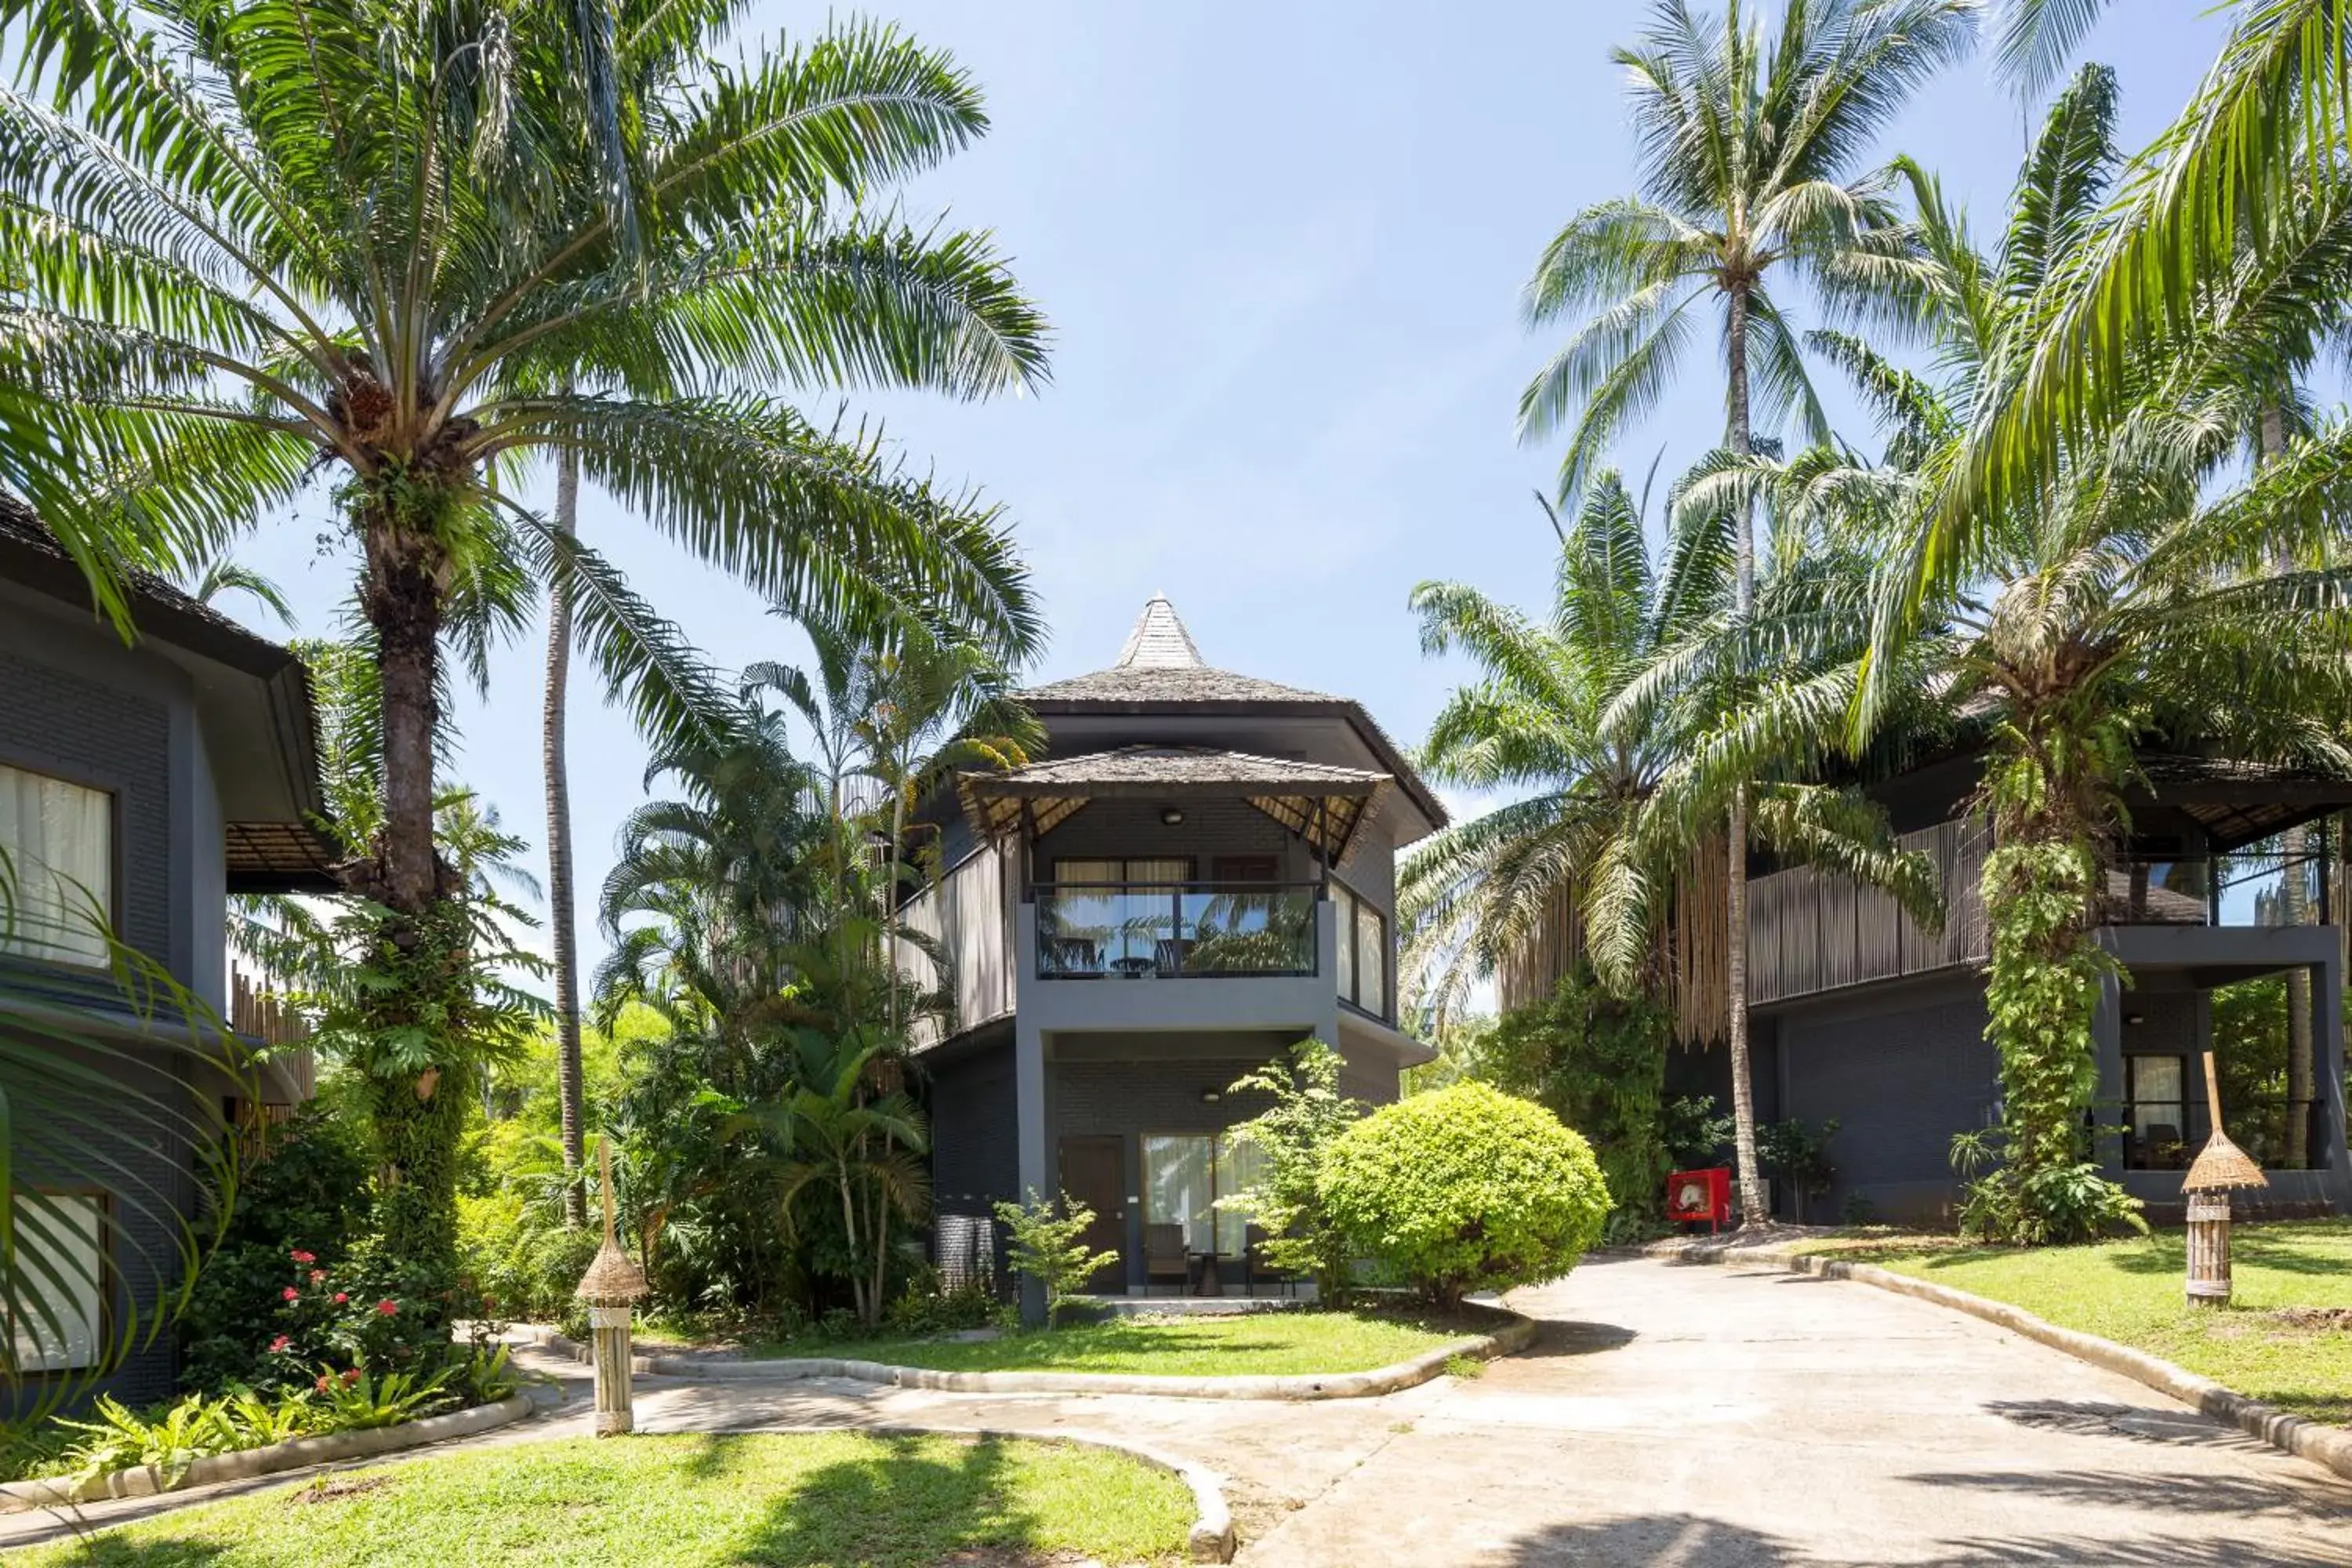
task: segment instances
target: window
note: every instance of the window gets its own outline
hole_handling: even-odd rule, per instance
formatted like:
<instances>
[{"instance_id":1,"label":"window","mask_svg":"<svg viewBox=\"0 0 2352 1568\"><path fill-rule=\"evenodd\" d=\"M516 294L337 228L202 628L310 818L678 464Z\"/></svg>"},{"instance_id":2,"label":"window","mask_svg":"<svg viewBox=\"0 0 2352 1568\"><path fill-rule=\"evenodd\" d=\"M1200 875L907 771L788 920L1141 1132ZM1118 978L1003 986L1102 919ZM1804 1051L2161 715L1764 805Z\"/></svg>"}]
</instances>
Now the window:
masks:
<instances>
[{"instance_id":1,"label":"window","mask_svg":"<svg viewBox=\"0 0 2352 1568\"><path fill-rule=\"evenodd\" d=\"M59 1371L93 1365L99 1358L104 1310L106 1213L102 1195L19 1192L15 1208L18 1258L16 1297L5 1302L16 1363L21 1372Z\"/></svg>"},{"instance_id":2,"label":"window","mask_svg":"<svg viewBox=\"0 0 2352 1568\"><path fill-rule=\"evenodd\" d=\"M1057 858L1054 863L1056 884L1106 884L1172 888L1192 879L1193 862L1188 858Z\"/></svg>"},{"instance_id":3,"label":"window","mask_svg":"<svg viewBox=\"0 0 2352 1568\"><path fill-rule=\"evenodd\" d=\"M1339 883L1329 884L1337 934L1338 994L1341 999L1376 1016L1386 1016L1387 923L1383 913Z\"/></svg>"},{"instance_id":4,"label":"window","mask_svg":"<svg viewBox=\"0 0 2352 1568\"><path fill-rule=\"evenodd\" d=\"M20 769L0 765L0 848L14 879L14 911L0 906L0 951L70 963L102 966L108 960L107 932L113 921L112 798L108 793Z\"/></svg>"},{"instance_id":5,"label":"window","mask_svg":"<svg viewBox=\"0 0 2352 1568\"><path fill-rule=\"evenodd\" d=\"M2189 1155L2187 1108L2184 1093L2186 1058L2177 1056L2133 1056L2126 1058L2128 1136L2126 1166L2134 1169L2180 1169Z\"/></svg>"},{"instance_id":6,"label":"window","mask_svg":"<svg viewBox=\"0 0 2352 1568\"><path fill-rule=\"evenodd\" d=\"M1182 1226L1187 1251L1236 1258L1244 1252L1248 1222L1241 1213L1217 1208L1218 1201L1242 1192L1260 1179L1264 1167L1262 1149L1229 1131L1215 1134L1146 1136L1141 1139L1145 1183L1145 1224L1173 1224Z\"/></svg>"}]
</instances>

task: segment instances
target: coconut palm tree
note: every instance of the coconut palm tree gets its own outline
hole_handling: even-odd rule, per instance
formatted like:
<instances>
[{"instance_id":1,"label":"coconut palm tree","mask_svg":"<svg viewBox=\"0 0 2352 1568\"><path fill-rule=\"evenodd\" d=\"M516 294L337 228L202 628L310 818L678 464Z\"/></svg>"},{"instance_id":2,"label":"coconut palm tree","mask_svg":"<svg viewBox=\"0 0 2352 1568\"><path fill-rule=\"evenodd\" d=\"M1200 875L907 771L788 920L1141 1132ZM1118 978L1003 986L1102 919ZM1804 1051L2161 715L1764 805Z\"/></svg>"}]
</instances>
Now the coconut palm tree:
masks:
<instances>
[{"instance_id":1,"label":"coconut palm tree","mask_svg":"<svg viewBox=\"0 0 2352 1568\"><path fill-rule=\"evenodd\" d=\"M2138 404L2140 366L2159 342L2196 331L2212 289L2225 285L2248 257L2293 250L2311 202L2336 208L2352 200L2346 153L2352 149L2352 0L2239 0L2221 53L2178 118L2122 170L2096 243L2081 247L2050 280L2034 331L2011 343L2008 358L1966 409L1970 437L1938 473L1935 505L1913 558L1912 611L1954 588L1971 547L1965 536L2012 504L2013 493L2047 486L2069 460L2064 450L2125 420ZM2053 79L2106 0L2021 0L2003 30L2001 63L2022 83Z\"/></svg>"},{"instance_id":2,"label":"coconut palm tree","mask_svg":"<svg viewBox=\"0 0 2352 1568\"><path fill-rule=\"evenodd\" d=\"M1794 411L1808 439L1825 439L1829 432L1773 279L1805 282L1830 300L1859 310L1903 300L1910 289L1907 247L1877 174L1863 170L1877 137L1919 84L1973 45L1975 0L1790 0L1776 34L1747 23L1732 0L1718 23L1696 17L1683 0L1658 0L1644 39L1613 53L1627 73L1637 130L1642 195L1589 206L1553 239L1527 289L1526 313L1536 325L1583 315L1584 324L1521 395L1521 436L1538 440L1574 420L1560 478L1563 498L1572 498L1615 435L1654 405L1691 336L1696 310L1720 309L1727 400L1726 445L1738 456L1751 452L1757 429ZM1730 805L1727 851L1729 1036L1743 1188L1759 1194L1754 1165L1746 990L1746 882L1749 805L1736 794ZM1743 514L1736 541L1736 611L1753 608L1753 521Z\"/></svg>"},{"instance_id":3,"label":"coconut palm tree","mask_svg":"<svg viewBox=\"0 0 2352 1568\"><path fill-rule=\"evenodd\" d=\"M1731 526L1723 511L1678 527L1664 564L1652 561L1637 505L1613 471L1601 471L1563 539L1553 610L1540 624L1460 584L1423 584L1414 593L1426 652L1468 651L1485 676L1448 699L1419 755L1431 776L1468 788L1528 790L1526 797L1445 830L1409 858L1400 875L1401 913L1417 989L1431 998L1440 1021L1464 991L1570 900L1577 952L1617 993L1665 992L1676 958L1664 917L1681 900L1677 924L1720 921L1720 888L1706 879L1733 795L1749 779L1758 841L1897 892L1908 907L1930 914L1934 899L1925 867L1891 848L1881 816L1857 796L1809 781L1792 744L1777 756L1717 743L1730 678L1691 653L1763 626L1844 625L1849 661L1859 649L1861 588L1824 589L1816 579L1867 584L1853 559L1793 538L1779 540L1757 617L1735 621L1729 611ZM1751 1215L1766 1213L1759 1184L1743 1193ZM1843 707L1832 709L1822 727L1834 735Z\"/></svg>"},{"instance_id":4,"label":"coconut palm tree","mask_svg":"<svg viewBox=\"0 0 2352 1568\"><path fill-rule=\"evenodd\" d=\"M2191 330L2130 361L2128 413L2110 429L2063 446L2048 480L1950 537L1952 587L1916 613L1916 552L1884 577L1870 670L1856 704L1865 721L1904 684L1885 655L1925 656L1944 701L1981 710L1991 732L1984 795L1997 835L1982 889L1992 934L1990 1032L2003 1058L2007 1164L1990 1188L1986 1219L2021 1240L2060 1239L2092 1227L2116 1206L2086 1162L2080 1129L2094 1085L2089 1020L2106 966L2089 938L2137 743L2225 743L2232 757L2352 769L2342 719L2352 686L2341 652L2352 632L2352 581L2343 531L2352 426L2323 424L2245 472L2233 468L2246 433L2278 407L2277 357L2352 280L2352 231L2342 211L2321 200L2303 205L2295 244L2246 258ZM1889 483L1902 490L1912 549L1937 529L1942 481L1974 440L1968 412L2044 331L2048 291L2108 240L2102 204L2123 163L2113 143L2115 79L2105 68L2087 67L2058 98L2025 164L2000 247L1981 255L1930 177L1907 171L1936 285L1924 293L1941 370L1933 383L1908 376L1858 340L1833 343L1893 434Z\"/></svg>"},{"instance_id":5,"label":"coconut palm tree","mask_svg":"<svg viewBox=\"0 0 2352 1568\"><path fill-rule=\"evenodd\" d=\"M346 867L348 884L388 911L383 942L404 960L455 939L429 930L445 888L431 834L440 641L468 587L517 574L569 585L585 646L649 718L716 717L727 707L682 643L596 554L521 503L515 489L533 454L575 451L583 474L658 530L779 601L854 620L913 591L1008 637L1033 624L1024 581L992 511L902 474L873 433L820 426L763 392L774 383L905 381L971 390L1034 381L1043 374L1042 326L984 241L912 230L853 198L953 152L985 124L971 83L945 58L883 28L852 27L629 104L637 132L633 237L592 178L579 83L562 17L464 4L396 15L346 0L123 6L115 0L26 0L1 15L29 69L0 97L0 410L8 474L88 560L204 555L320 483L331 485L382 677L383 828ZM624 78L723 42L731 14L712 7L618 43ZM383 1029L414 1032L432 1005L395 985L381 994ZM453 1114L413 1096L397 1112L454 1139ZM892 331L874 331L873 299L896 300ZM446 1251L448 1223L414 1246Z\"/></svg>"}]
</instances>

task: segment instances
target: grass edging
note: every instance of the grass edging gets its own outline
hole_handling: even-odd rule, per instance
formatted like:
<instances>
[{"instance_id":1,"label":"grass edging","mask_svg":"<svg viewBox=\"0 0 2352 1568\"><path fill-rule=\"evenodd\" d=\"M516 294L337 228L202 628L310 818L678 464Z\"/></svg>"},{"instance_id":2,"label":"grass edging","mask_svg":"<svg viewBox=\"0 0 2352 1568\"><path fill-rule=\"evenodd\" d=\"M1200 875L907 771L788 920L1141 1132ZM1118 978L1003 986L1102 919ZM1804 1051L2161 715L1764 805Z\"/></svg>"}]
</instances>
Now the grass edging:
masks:
<instances>
[{"instance_id":1,"label":"grass edging","mask_svg":"<svg viewBox=\"0 0 2352 1568\"><path fill-rule=\"evenodd\" d=\"M1192 1495L1195 1512L1187 1538L1187 1554L1196 1563L1230 1563L1237 1547L1237 1538L1221 1474L1197 1463L1119 1437L1077 1430L1030 1431L1008 1428L941 1426L899 1421L873 1423L859 1421L854 1423L774 1425L732 1428L696 1429L715 1435L937 1436L1025 1443L1063 1444L1119 1454L1180 1479Z\"/></svg>"},{"instance_id":2,"label":"grass edging","mask_svg":"<svg viewBox=\"0 0 2352 1568\"><path fill-rule=\"evenodd\" d=\"M2352 1430L2316 1422L2257 1402L2177 1364L2116 1342L2056 1325L2013 1305L1868 1264L1767 1248L1701 1244L1672 1255L1686 1261L1717 1265L1751 1258L1795 1272L1858 1282L1967 1313L2166 1394L2284 1451L2352 1480Z\"/></svg>"},{"instance_id":3,"label":"grass edging","mask_svg":"<svg viewBox=\"0 0 2352 1568\"><path fill-rule=\"evenodd\" d=\"M1412 1388L1444 1374L1447 1363L1460 1356L1484 1360L1517 1352L1531 1342L1537 1328L1535 1321L1506 1308L1465 1303L1471 1309L1499 1320L1494 1332L1441 1344L1402 1362L1356 1373L1183 1377L1143 1374L1029 1372L953 1372L845 1358L786 1358L731 1361L656 1355L633 1355L633 1371L638 1374L718 1382L835 1378L891 1386L964 1394L1129 1394L1188 1398L1298 1401L1371 1397ZM534 1326L516 1325L553 1353L587 1361L587 1349L557 1332Z\"/></svg>"},{"instance_id":4,"label":"grass edging","mask_svg":"<svg viewBox=\"0 0 2352 1568\"><path fill-rule=\"evenodd\" d=\"M145 1497L417 1447L504 1426L530 1415L537 1406L528 1392L519 1392L503 1400L393 1426L310 1436L195 1459L170 1485L156 1466L136 1467L86 1479L48 1478L0 1484L0 1513L108 1500Z\"/></svg>"}]
</instances>

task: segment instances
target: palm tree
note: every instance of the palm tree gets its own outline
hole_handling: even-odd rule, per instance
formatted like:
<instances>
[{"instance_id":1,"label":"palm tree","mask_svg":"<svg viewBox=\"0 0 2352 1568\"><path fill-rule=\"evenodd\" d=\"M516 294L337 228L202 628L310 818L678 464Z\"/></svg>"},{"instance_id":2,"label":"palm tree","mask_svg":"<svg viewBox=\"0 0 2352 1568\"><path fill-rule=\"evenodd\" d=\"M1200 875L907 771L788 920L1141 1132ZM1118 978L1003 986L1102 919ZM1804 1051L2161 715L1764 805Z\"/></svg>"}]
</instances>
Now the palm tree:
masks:
<instances>
[{"instance_id":1,"label":"palm tree","mask_svg":"<svg viewBox=\"0 0 2352 1568\"><path fill-rule=\"evenodd\" d=\"M432 844L439 643L467 585L522 574L571 588L580 635L608 677L629 682L642 715L676 725L727 708L675 630L646 611L603 559L520 502L514 485L533 453L575 451L583 474L667 534L777 601L854 620L914 593L1006 637L1033 626L1024 581L992 511L900 473L873 434L821 427L755 390L779 380L905 381L971 390L1036 381L1044 372L1042 325L983 241L919 233L859 206L855 195L935 163L984 126L971 83L945 58L887 30L856 26L630 103L638 139L632 237L594 184L567 30L551 11L440 7L396 16L348 1L121 7L109 0L35 0L3 17L31 63L24 87L0 90L0 194L23 220L0 226L0 369L12 485L23 486L91 560L202 555L323 479L332 483L382 676L383 827L345 877L389 914L382 942L404 959L456 937L430 931L446 882ZM624 82L722 41L730 13L617 42ZM432 1005L395 986L379 995L382 1029L415 1031ZM402 1115L454 1139L451 1114L412 1098ZM897 300L891 331L871 331L873 299ZM446 1223L415 1246L446 1250Z\"/></svg>"},{"instance_id":2,"label":"palm tree","mask_svg":"<svg viewBox=\"0 0 2352 1568\"><path fill-rule=\"evenodd\" d=\"M246 594L271 611L289 628L296 626L296 617L289 602L274 580L226 556L209 562L193 582L184 584L197 603L209 606L224 595L234 592Z\"/></svg>"},{"instance_id":3,"label":"palm tree","mask_svg":"<svg viewBox=\"0 0 2352 1568\"><path fill-rule=\"evenodd\" d=\"M1843 626L1848 662L1860 649L1855 553L1827 551L1819 539L1780 538L1756 618L1730 615L1731 513L1719 510L1678 525L1664 570L1650 559L1638 507L1612 471L1601 471L1562 542L1558 590L1549 620L1540 625L1460 584L1424 584L1414 592L1426 652L1464 648L1482 665L1486 679L1448 700L1419 756L1433 777L1466 787L1532 789L1526 798L1446 830L1408 859L1400 877L1401 912L1420 987L1435 996L1440 1025L1452 1000L1571 900L1574 951L1617 994L1680 992L1681 1027L1696 1035L1710 1026L1689 999L1705 983L1668 931L1721 921L1721 887L1705 876L1735 794L1749 795L1759 842L1893 891L1916 913L1934 913L1927 868L1889 845L1882 816L1853 795L1807 781L1802 764L1826 747L1780 732L1775 752L1725 740L1727 669L1753 683L1760 668L1718 651L1736 637L1802 635L1832 649L1806 655L1817 666L1839 657L1822 626ZM1751 1218L1766 1214L1750 1144L1741 1199ZM1834 733L1844 710L1839 704L1815 728Z\"/></svg>"},{"instance_id":4,"label":"palm tree","mask_svg":"<svg viewBox=\"0 0 2352 1568\"><path fill-rule=\"evenodd\" d=\"M2158 342L2196 331L2212 289L2225 285L2248 257L2294 252L2309 203L2337 208L2351 200L2346 153L2352 149L2352 0L2240 0L2221 54L2182 113L2123 170L2095 244L2082 247L2049 281L2034 331L2012 343L2007 359L1966 410L1970 437L1943 467L1914 562L1911 610L1953 589L1979 520L2016 504L2016 493L2049 486L2069 460L2063 448L2110 429L2137 405L2138 368ZM2025 0L2014 10L2001 44L2002 64L2026 85L2052 79L2106 0Z\"/></svg>"},{"instance_id":5,"label":"palm tree","mask_svg":"<svg viewBox=\"0 0 2352 1568\"><path fill-rule=\"evenodd\" d=\"M1944 702L1985 710L1992 736L1984 795L1997 834L1983 888L1993 941L1990 1033L2002 1054L2007 1146L1995 1218L2021 1240L2076 1235L2102 1217L2084 1162L2080 1126L2095 1083L2088 1029L2105 965L2089 937L2138 742L2223 743L2238 758L2352 770L2340 718L2352 689L2340 651L2352 633L2352 580L2341 538L2352 427L2324 426L2241 475L2229 471L2244 435L2277 405L2277 383L2265 373L2323 302L2352 284L2352 222L2320 203L2305 206L2294 268L2244 264L2195 327L2128 364L2129 413L2110 430L2061 447L2045 486L2021 491L1948 541L1953 586L1916 612L1916 554L1885 577L1871 671L1856 704L1865 722L1902 684L1882 655L1925 653ZM2089 66L2057 100L2026 163L2000 249L1981 256L1930 178L1911 170L1924 244L1937 270L1927 305L1942 375L1933 384L1908 376L1858 341L1835 345L1890 426L1914 543L1937 531L1943 478L1974 441L1967 412L2044 331L2047 291L2108 241L2101 205L2122 162L2111 139L2116 100L2112 72Z\"/></svg>"},{"instance_id":6,"label":"palm tree","mask_svg":"<svg viewBox=\"0 0 2352 1568\"><path fill-rule=\"evenodd\" d=\"M1721 307L1727 395L1726 446L1742 458L1752 451L1758 414L1770 425L1793 409L1811 440L1829 435L1792 328L1767 281L1784 273L1854 309L1901 300L1909 291L1906 245L1885 198L1883 178L1860 171L1875 139L1918 85L1973 44L1974 0L1789 0L1776 36L1743 23L1738 0L1730 1L1718 26L1701 22L1682 0L1658 0L1643 42L1613 52L1627 73L1639 140L1642 195L1589 206L1553 239L1527 289L1526 313L1536 325L1593 312L1520 398L1522 437L1541 439L1574 417L1560 489L1571 500L1619 430L1654 407L1691 334L1691 313L1705 300ZM1747 1003L1746 879L1750 803L1737 791L1730 803L1727 848L1728 1036L1743 1193L1757 1194ZM1753 521L1743 513L1737 537L1737 614L1753 609Z\"/></svg>"}]
</instances>

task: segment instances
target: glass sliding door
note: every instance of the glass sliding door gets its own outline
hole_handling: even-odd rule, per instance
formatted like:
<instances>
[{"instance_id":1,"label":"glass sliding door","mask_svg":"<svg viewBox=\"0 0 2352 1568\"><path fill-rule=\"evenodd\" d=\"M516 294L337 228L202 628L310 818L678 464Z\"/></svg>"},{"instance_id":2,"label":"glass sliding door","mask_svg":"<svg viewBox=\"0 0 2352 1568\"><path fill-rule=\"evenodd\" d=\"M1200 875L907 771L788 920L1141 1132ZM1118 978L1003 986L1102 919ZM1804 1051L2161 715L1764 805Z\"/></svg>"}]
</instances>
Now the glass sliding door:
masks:
<instances>
[{"instance_id":1,"label":"glass sliding door","mask_svg":"<svg viewBox=\"0 0 2352 1568\"><path fill-rule=\"evenodd\" d=\"M1141 1142L1145 1184L1145 1224L1181 1226L1186 1250L1196 1255L1213 1252L1226 1259L1239 1258L1245 1249L1247 1221L1240 1213L1218 1207L1219 1200L1231 1197L1255 1184L1264 1173L1264 1153L1258 1146L1229 1131L1216 1134L1143 1136Z\"/></svg>"}]
</instances>

